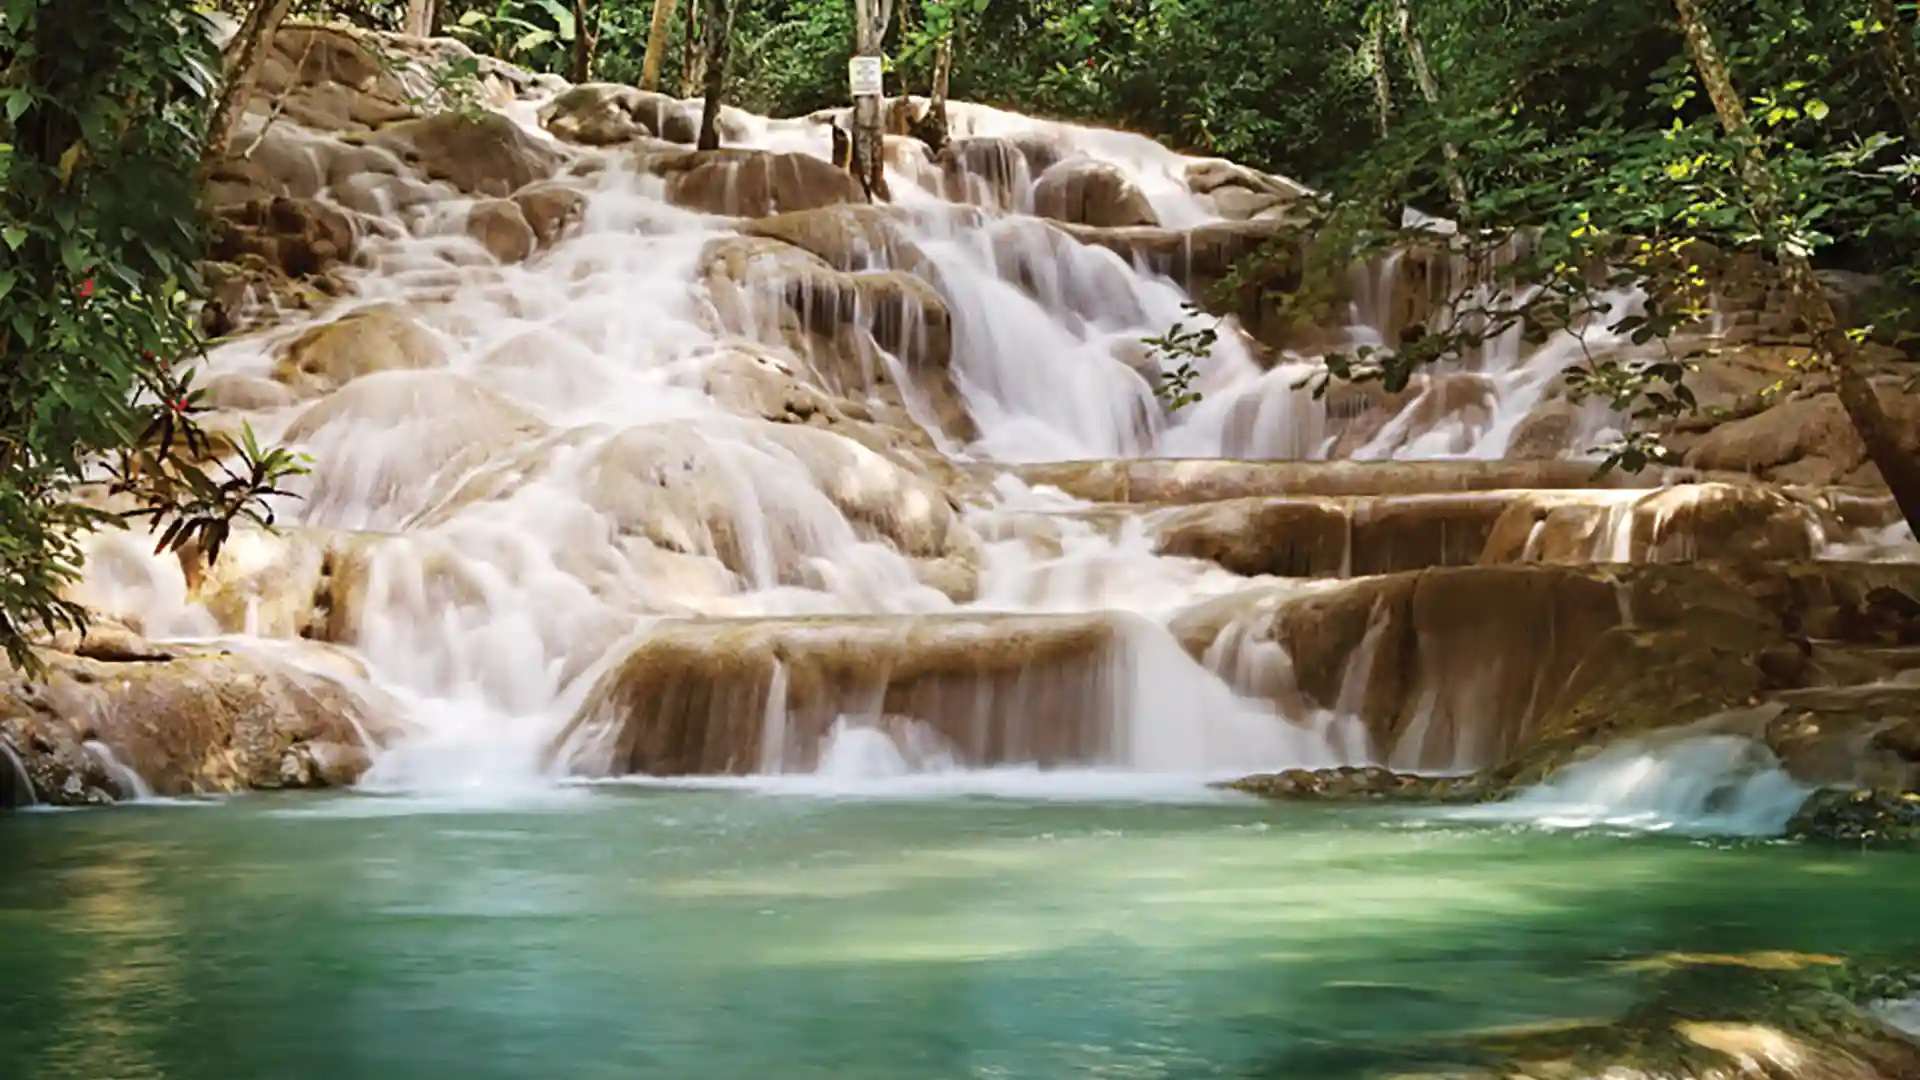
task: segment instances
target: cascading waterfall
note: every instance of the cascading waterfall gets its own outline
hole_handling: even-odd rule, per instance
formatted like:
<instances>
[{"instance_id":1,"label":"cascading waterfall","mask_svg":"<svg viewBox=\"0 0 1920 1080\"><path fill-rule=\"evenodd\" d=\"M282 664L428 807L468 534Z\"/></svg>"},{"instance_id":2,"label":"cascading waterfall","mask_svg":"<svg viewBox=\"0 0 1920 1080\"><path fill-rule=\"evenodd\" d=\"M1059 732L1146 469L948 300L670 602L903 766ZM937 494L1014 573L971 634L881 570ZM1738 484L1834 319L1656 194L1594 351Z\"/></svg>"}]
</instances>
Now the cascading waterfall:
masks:
<instances>
[{"instance_id":1,"label":"cascading waterfall","mask_svg":"<svg viewBox=\"0 0 1920 1080\"><path fill-rule=\"evenodd\" d=\"M1679 738L1628 741L1608 747L1589 759L1566 767L1550 780L1503 803L1483 805L1449 812L1457 820L1528 822L1555 827L1580 828L1596 826L1652 831L1757 836L1779 835L1811 790L1791 778L1764 744L1739 734L1692 733Z\"/></svg>"},{"instance_id":2,"label":"cascading waterfall","mask_svg":"<svg viewBox=\"0 0 1920 1080\"><path fill-rule=\"evenodd\" d=\"M1138 771L1208 775L1365 761L1371 755L1347 694L1338 709L1280 708L1191 658L1166 625L1180 607L1246 587L1246 579L1197 560L1158 555L1143 513L1113 518L1097 505L1002 475L953 508L946 492L970 464L1151 457L1497 458L1583 344L1565 332L1529 350L1514 329L1462 364L1425 374L1358 443L1341 444L1353 402L1315 401L1295 384L1315 367L1312 355L1290 353L1267 365L1230 321L1199 369L1200 404L1169 414L1151 388L1161 366L1141 344L1182 318L1188 291L1150 266L1041 222L1019 184L1011 213L954 205L896 161L889 242L835 236L847 259L765 247L736 220L673 205L668 184L631 151L567 148L578 164L551 183L585 200L576 228L531 259L502 263L468 232L479 203L363 170L321 192L322 203L381 211L382 229L363 238L351 297L320 317L220 345L201 376L254 387L276 376L306 389L243 412L259 434L311 453L315 468L280 517L316 535L356 535L312 557L334 589L365 683L406 714L411 733L378 759L362 783L373 790L478 789L539 777L548 747L593 690L662 619L940 617L975 611L1110 617L1103 690L1115 709L1103 763ZM1195 163L1141 138L956 105L956 133L1044 141L1062 162L1091 160L1118 171L1169 229L1223 220L1184 178ZM821 748L801 752L787 714L790 668L776 657L754 764L772 774L803 760L834 774L952 769L957 758L876 700L842 717ZM223 623L190 594L174 560L152 558L132 539L95 538L86 599L156 636L212 637ZM409 320L408 360L331 387L287 374L287 349L327 328L396 316ZM827 157L824 126L727 113L737 146ZM1357 295L1349 340L1380 342L1399 321L1395 255ZM243 630L264 637L302 637L302 615L250 598ZM532 98L502 108L538 146L556 147ZM941 364L972 429L943 428ZM940 574L957 566L978 570L969 590L942 588ZM946 315L933 321L910 301L930 285ZM222 574L253 574L242 538ZM1587 331L1623 314L1638 301L1623 293ZM295 127L278 137L309 148L327 138ZM772 414L824 417L833 423L768 423ZM851 409L817 395L809 380L830 384ZM722 197L742 197L731 165Z\"/></svg>"}]
</instances>

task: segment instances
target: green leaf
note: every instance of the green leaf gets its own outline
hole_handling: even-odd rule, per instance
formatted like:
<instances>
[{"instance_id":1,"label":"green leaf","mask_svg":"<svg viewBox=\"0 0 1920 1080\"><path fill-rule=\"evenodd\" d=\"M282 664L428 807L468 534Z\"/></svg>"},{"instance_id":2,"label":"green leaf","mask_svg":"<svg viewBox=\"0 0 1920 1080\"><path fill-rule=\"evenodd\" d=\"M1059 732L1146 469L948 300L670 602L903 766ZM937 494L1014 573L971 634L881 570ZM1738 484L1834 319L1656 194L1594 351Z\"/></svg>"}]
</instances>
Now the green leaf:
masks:
<instances>
[{"instance_id":1,"label":"green leaf","mask_svg":"<svg viewBox=\"0 0 1920 1080\"><path fill-rule=\"evenodd\" d=\"M1817 99L1812 99L1805 104L1804 111L1809 118L1816 121L1823 121L1829 114L1829 107L1824 101Z\"/></svg>"},{"instance_id":2,"label":"green leaf","mask_svg":"<svg viewBox=\"0 0 1920 1080\"><path fill-rule=\"evenodd\" d=\"M18 89L8 91L5 109L6 116L9 123L17 123L22 115L30 108L32 101L32 96L29 91Z\"/></svg>"},{"instance_id":3,"label":"green leaf","mask_svg":"<svg viewBox=\"0 0 1920 1080\"><path fill-rule=\"evenodd\" d=\"M18 227L8 227L0 231L0 239L4 241L9 250L17 252L24 243L27 237L27 233L25 229Z\"/></svg>"}]
</instances>

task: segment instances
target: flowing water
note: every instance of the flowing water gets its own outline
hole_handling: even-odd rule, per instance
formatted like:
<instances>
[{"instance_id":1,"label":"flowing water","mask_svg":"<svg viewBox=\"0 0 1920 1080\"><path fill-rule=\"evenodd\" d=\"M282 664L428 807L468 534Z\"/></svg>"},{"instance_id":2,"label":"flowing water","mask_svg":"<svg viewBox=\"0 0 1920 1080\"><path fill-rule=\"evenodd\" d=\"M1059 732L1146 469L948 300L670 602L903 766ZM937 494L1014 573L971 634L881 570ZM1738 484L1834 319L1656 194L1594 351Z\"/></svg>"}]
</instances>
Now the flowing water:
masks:
<instances>
[{"instance_id":1,"label":"flowing water","mask_svg":"<svg viewBox=\"0 0 1920 1080\"><path fill-rule=\"evenodd\" d=\"M980 464L1153 457L1498 459L1566 366L1615 342L1598 327L1528 347L1515 332L1417 388L1380 426L1355 436L1348 409L1298 390L1314 359L1302 352L1265 367L1231 324L1199 369L1200 404L1170 415L1155 402L1138 346L1184 316L1182 286L1097 244L1063 243L1018 188L984 217L899 172L901 245L865 250L865 272L907 266L936 288L951 325L947 371L971 430L951 430L921 381L929 325L884 335L876 311L853 304L854 342L795 341L788 283L713 270L743 223L678 207L631 154L576 149L563 185L587 197L578 231L527 261L501 266L465 233L474 202L441 191L424 202L363 169L320 194L347 207L383 206L349 299L320 320L385 309L420 325L440 362L363 376L330 393L228 416L314 455L314 473L281 518L320 537L354 531L352 557L310 561L356 577L317 647L287 538L237 535L218 573L252 583L237 611L205 602L137 536L98 537L82 599L153 638L213 641L324 671L406 721L353 794L0 817L0 1077L40 1080L786 1076L795 1078L1362 1077L1464 1061L1464 1033L1496 1026L1621 1014L1645 992L1645 978L1614 963L1664 952L1881 954L1913 949L1920 871L1901 861L1655 834L1776 834L1803 792L1753 745L1727 736L1615 748L1496 809L1414 813L1262 807L1207 791L1205 778L1367 759L1356 713L1383 622L1358 650L1334 708L1305 706L1285 645L1259 635L1277 598L1326 583L1243 578L1198 560L1156 555L1149 508L1104 507L1009 475L980 480ZM789 643L866 642L873 668L912 661L915 649L1089 627L1106 643L1088 663L959 680L936 705L988 721L1099 713L1098 761L1046 771L1018 753L981 769L945 734L853 686L807 745L782 659L758 698L757 776L660 783L563 784L552 748L614 664L665 634L751 635L774 619ZM1119 168L1170 227L1220 222L1184 179L1192 163L1140 139L959 106L957 133L1035 138ZM821 391L925 442L911 453L764 417L765 389ZM1405 317L1392 260L1359 273L1342 340L1377 344ZM220 346L202 374L242 382L271 376L304 321ZM1244 590L1257 601L1195 659L1167 629L1181 613ZM744 145L827 156L824 127L734 116ZM1597 560L1627 551L1633 493L1590 494L1620 507L1596 542ZM1891 529L1839 554L1902 558L1912 541ZM334 141L285 123L269 134L318 159ZM936 588L936 570L960 562L978 574L971 591ZM1611 417L1579 414L1580 445L1606 437ZM542 141L536 99L506 109ZM0 787L28 786L9 750ZM130 772L104 743L91 746L104 768Z\"/></svg>"},{"instance_id":2,"label":"flowing water","mask_svg":"<svg viewBox=\"0 0 1920 1080\"><path fill-rule=\"evenodd\" d=\"M24 814L0 821L0 1074L12 1080L446 1078L765 1076L846 1080L1053 1080L1069 1076L1355 1080L1473 1061L1466 1035L1494 1027L1619 1016L1655 992L1661 954L1915 955L1920 869L1913 861L1762 843L1470 825L1382 811L1321 811L1224 801L1152 801L1113 783L1076 799L1021 797L834 798L622 786L564 789L520 808L453 814L409 798L249 798L219 807Z\"/></svg>"}]
</instances>

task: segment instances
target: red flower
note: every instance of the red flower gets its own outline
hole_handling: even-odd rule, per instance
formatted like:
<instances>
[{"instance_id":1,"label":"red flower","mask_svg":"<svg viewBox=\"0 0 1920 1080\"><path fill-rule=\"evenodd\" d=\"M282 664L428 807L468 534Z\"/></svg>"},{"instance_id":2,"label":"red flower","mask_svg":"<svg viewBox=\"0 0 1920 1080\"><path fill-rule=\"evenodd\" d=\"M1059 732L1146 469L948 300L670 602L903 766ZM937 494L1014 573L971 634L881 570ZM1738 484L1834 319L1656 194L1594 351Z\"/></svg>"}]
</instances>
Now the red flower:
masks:
<instances>
[{"instance_id":1,"label":"red flower","mask_svg":"<svg viewBox=\"0 0 1920 1080\"><path fill-rule=\"evenodd\" d=\"M78 294L83 299L91 298L94 291L94 279L90 277L82 282L78 288Z\"/></svg>"},{"instance_id":2,"label":"red flower","mask_svg":"<svg viewBox=\"0 0 1920 1080\"><path fill-rule=\"evenodd\" d=\"M185 413L189 404L185 398L178 398L169 403L172 410L176 413Z\"/></svg>"}]
</instances>

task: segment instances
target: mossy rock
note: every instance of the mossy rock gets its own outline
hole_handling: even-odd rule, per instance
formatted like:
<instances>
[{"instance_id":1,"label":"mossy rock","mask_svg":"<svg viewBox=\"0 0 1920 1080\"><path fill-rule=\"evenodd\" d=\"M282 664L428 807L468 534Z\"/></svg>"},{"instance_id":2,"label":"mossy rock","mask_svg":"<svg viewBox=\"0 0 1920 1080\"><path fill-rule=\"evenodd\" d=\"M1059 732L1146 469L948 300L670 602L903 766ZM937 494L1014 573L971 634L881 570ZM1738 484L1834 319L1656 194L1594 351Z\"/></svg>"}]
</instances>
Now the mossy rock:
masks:
<instances>
[{"instance_id":1,"label":"mossy rock","mask_svg":"<svg viewBox=\"0 0 1920 1080\"><path fill-rule=\"evenodd\" d=\"M1787 835L1792 838L1863 846L1920 849L1920 792L1884 792L1865 790L1822 790L1811 795L1787 825Z\"/></svg>"},{"instance_id":2,"label":"mossy rock","mask_svg":"<svg viewBox=\"0 0 1920 1080\"><path fill-rule=\"evenodd\" d=\"M1217 786L1275 800L1349 802L1467 803L1483 800L1488 790L1479 775L1436 776L1394 772L1384 768L1371 766L1316 769L1292 769L1249 776Z\"/></svg>"},{"instance_id":3,"label":"mossy rock","mask_svg":"<svg viewBox=\"0 0 1920 1080\"><path fill-rule=\"evenodd\" d=\"M1903 967L1875 960L1851 961L1838 957L1772 952L1737 956L1669 954L1624 962L1615 968L1648 980L1637 1000L1618 1017L1470 1033L1456 1038L1439 1056L1485 1064L1430 1075L1422 1080L1569 1080L1604 1077L1622 1080L1763 1080L1901 1080L1920 1075L1920 1044L1880 1020L1866 1008L1876 1000L1912 994L1910 975Z\"/></svg>"}]
</instances>

